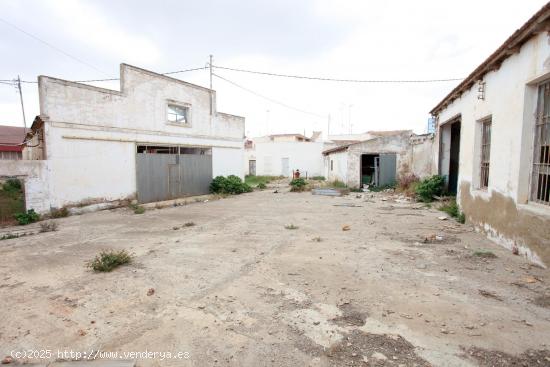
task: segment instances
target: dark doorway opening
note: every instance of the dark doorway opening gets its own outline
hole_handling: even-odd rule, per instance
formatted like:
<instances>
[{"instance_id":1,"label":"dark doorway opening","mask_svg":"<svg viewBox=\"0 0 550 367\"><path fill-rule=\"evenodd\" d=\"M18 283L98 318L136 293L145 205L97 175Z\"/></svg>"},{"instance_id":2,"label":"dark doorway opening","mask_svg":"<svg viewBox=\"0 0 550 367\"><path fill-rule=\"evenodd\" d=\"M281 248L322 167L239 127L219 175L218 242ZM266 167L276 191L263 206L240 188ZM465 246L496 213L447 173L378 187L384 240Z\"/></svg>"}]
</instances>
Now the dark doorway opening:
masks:
<instances>
[{"instance_id":1,"label":"dark doorway opening","mask_svg":"<svg viewBox=\"0 0 550 367\"><path fill-rule=\"evenodd\" d=\"M459 165L460 142L461 122L459 121L451 124L450 150L449 173L448 191L452 194L456 194L458 185Z\"/></svg>"},{"instance_id":2,"label":"dark doorway opening","mask_svg":"<svg viewBox=\"0 0 550 367\"><path fill-rule=\"evenodd\" d=\"M377 185L378 183L379 154L361 154L361 168L360 183L360 187L363 187L363 185Z\"/></svg>"}]
</instances>

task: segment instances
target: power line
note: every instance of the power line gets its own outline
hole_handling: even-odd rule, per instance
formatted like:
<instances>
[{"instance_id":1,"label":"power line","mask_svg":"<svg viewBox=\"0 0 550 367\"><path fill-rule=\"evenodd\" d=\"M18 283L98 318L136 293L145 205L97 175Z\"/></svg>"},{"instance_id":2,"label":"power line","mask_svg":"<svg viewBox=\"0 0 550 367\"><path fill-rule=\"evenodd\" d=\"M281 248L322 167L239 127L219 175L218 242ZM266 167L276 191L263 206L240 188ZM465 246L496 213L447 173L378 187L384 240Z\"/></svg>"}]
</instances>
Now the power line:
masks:
<instances>
[{"instance_id":1,"label":"power line","mask_svg":"<svg viewBox=\"0 0 550 367\"><path fill-rule=\"evenodd\" d=\"M344 79L324 77L319 77L299 75L283 74L268 72L250 70L235 68L226 67L213 65L214 68L232 71L278 77L301 79L323 81L337 82L358 83L428 83L445 82L456 81L460 81L465 78L430 79L402 80L386 80L364 79Z\"/></svg>"},{"instance_id":2,"label":"power line","mask_svg":"<svg viewBox=\"0 0 550 367\"><path fill-rule=\"evenodd\" d=\"M224 80L224 81L248 92L252 94L284 107L301 113L310 115L321 118L326 118L326 116L322 115L295 107L289 105L283 102L281 102L261 94L227 79L219 75L213 73L213 75L220 79Z\"/></svg>"},{"instance_id":3,"label":"power line","mask_svg":"<svg viewBox=\"0 0 550 367\"><path fill-rule=\"evenodd\" d=\"M24 34L44 44L62 54L74 60L95 70L99 72L104 75L108 75L106 73L85 61L82 60L72 55L53 45L30 33L9 22L4 19L0 18L0 21L15 29Z\"/></svg>"},{"instance_id":4,"label":"power line","mask_svg":"<svg viewBox=\"0 0 550 367\"><path fill-rule=\"evenodd\" d=\"M74 80L71 82L81 83L100 82L113 81L117 81L121 79L119 78L106 78L102 79L79 80ZM209 67L198 67L200 68L195 68L180 70L161 73L161 75L171 75L175 74L207 69ZM6 80L0 80L0 83L13 85L14 84L14 80L10 80L4 79ZM35 84L39 82L35 81L29 81L21 80L21 83L31 83Z\"/></svg>"}]
</instances>

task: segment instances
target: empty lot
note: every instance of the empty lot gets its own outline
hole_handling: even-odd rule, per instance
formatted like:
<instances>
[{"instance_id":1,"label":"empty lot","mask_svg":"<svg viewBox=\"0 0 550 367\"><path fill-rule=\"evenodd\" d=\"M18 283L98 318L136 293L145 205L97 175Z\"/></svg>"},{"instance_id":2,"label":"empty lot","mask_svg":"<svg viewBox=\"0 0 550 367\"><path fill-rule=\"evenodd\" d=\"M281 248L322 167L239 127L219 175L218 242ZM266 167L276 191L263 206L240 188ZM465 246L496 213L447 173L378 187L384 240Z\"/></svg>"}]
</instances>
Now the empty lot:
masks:
<instances>
[{"instance_id":1,"label":"empty lot","mask_svg":"<svg viewBox=\"0 0 550 367\"><path fill-rule=\"evenodd\" d=\"M442 212L384 194L352 194L340 198L285 192L269 190L218 200L162 209L152 209L139 216L126 208L58 219L59 231L0 241L0 290L1 304L0 353L7 356L11 350L135 351L188 352L186 359L139 358L137 366L342 366L463 366L538 365L550 366L550 278L548 270L533 266L474 232L470 226L439 218ZM135 255L134 263L109 273L94 273L84 267L101 249L126 249ZM494 258L477 250L490 250ZM285 229L290 223L299 228ZM196 225L183 227L189 221Z\"/></svg>"}]
</instances>

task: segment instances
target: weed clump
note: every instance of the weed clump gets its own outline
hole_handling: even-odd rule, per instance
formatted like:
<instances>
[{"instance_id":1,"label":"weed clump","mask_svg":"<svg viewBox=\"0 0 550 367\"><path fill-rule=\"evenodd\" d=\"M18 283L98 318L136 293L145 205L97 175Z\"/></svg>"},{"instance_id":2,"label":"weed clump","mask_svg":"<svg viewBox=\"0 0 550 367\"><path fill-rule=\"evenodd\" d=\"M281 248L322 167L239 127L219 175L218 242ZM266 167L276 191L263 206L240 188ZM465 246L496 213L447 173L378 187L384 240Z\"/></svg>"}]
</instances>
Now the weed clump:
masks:
<instances>
[{"instance_id":1,"label":"weed clump","mask_svg":"<svg viewBox=\"0 0 550 367\"><path fill-rule=\"evenodd\" d=\"M264 182L260 182L257 186L258 189L262 190L267 188L267 186Z\"/></svg>"},{"instance_id":2,"label":"weed clump","mask_svg":"<svg viewBox=\"0 0 550 367\"><path fill-rule=\"evenodd\" d=\"M57 230L58 228L58 223L51 221L52 222L48 222L40 223L40 232L44 233L45 232L52 232Z\"/></svg>"},{"instance_id":3,"label":"weed clump","mask_svg":"<svg viewBox=\"0 0 550 367\"><path fill-rule=\"evenodd\" d=\"M440 210L446 213L457 220L457 221L461 223L465 223L465 217L464 213L461 212L460 209L457 204L456 200L453 200L439 207L439 211Z\"/></svg>"},{"instance_id":4,"label":"weed clump","mask_svg":"<svg viewBox=\"0 0 550 367\"><path fill-rule=\"evenodd\" d=\"M314 176L310 178L313 180L318 181L324 181L326 180L324 176Z\"/></svg>"},{"instance_id":5,"label":"weed clump","mask_svg":"<svg viewBox=\"0 0 550 367\"><path fill-rule=\"evenodd\" d=\"M34 211L34 209L30 209L26 212L20 213L15 214L14 216L17 221L19 225L27 225L31 223L33 223L39 220L40 218L39 214Z\"/></svg>"},{"instance_id":6,"label":"weed clump","mask_svg":"<svg viewBox=\"0 0 550 367\"><path fill-rule=\"evenodd\" d=\"M292 230L298 229L299 227L293 224L287 224L289 225L285 225L285 229Z\"/></svg>"},{"instance_id":7,"label":"weed clump","mask_svg":"<svg viewBox=\"0 0 550 367\"><path fill-rule=\"evenodd\" d=\"M142 206L134 203L130 203L132 204L129 204L129 208L133 210L134 212L134 214L142 214L144 213L146 209Z\"/></svg>"},{"instance_id":8,"label":"weed clump","mask_svg":"<svg viewBox=\"0 0 550 367\"><path fill-rule=\"evenodd\" d=\"M193 222L187 222L182 226L186 227L190 227L195 226L195 223Z\"/></svg>"},{"instance_id":9,"label":"weed clump","mask_svg":"<svg viewBox=\"0 0 550 367\"><path fill-rule=\"evenodd\" d=\"M125 250L121 250L117 251L113 250L104 250L99 253L95 258L87 263L86 266L90 268L96 272L109 272L122 265L132 263L132 255Z\"/></svg>"},{"instance_id":10,"label":"weed clump","mask_svg":"<svg viewBox=\"0 0 550 367\"><path fill-rule=\"evenodd\" d=\"M252 187L248 184L244 182L238 176L230 175L226 177L222 176L218 176L214 178L210 185L210 192L217 194L226 194L235 195L253 191Z\"/></svg>"},{"instance_id":11,"label":"weed clump","mask_svg":"<svg viewBox=\"0 0 550 367\"><path fill-rule=\"evenodd\" d=\"M292 193L293 192L300 192L304 191L307 185L307 182L302 178L295 178L297 179L293 179L290 183Z\"/></svg>"},{"instance_id":12,"label":"weed clump","mask_svg":"<svg viewBox=\"0 0 550 367\"><path fill-rule=\"evenodd\" d=\"M425 202L429 202L433 201L433 196L442 194L445 181L444 177L437 175L429 176L416 185L415 191L421 201Z\"/></svg>"},{"instance_id":13,"label":"weed clump","mask_svg":"<svg viewBox=\"0 0 550 367\"><path fill-rule=\"evenodd\" d=\"M51 209L50 213L50 217L53 218L60 218L69 216L69 210L65 207L61 207L63 208L57 208Z\"/></svg>"},{"instance_id":14,"label":"weed clump","mask_svg":"<svg viewBox=\"0 0 550 367\"><path fill-rule=\"evenodd\" d=\"M497 257L493 252L488 250L481 249L479 250L474 251L473 255L477 257L486 258L495 258Z\"/></svg>"}]
</instances>

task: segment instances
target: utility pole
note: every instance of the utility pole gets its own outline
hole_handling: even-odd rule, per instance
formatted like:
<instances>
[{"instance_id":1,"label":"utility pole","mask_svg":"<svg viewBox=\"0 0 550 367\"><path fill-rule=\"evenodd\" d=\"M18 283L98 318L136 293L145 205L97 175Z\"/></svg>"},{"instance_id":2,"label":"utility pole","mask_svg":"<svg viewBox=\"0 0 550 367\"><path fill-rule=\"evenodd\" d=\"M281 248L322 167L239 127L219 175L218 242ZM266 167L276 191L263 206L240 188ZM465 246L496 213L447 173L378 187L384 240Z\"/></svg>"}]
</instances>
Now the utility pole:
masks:
<instances>
[{"instance_id":1,"label":"utility pole","mask_svg":"<svg viewBox=\"0 0 550 367\"><path fill-rule=\"evenodd\" d=\"M26 121L24 107L22 92L21 84L21 80L19 74L16 81L17 82L17 86L19 93L22 111L23 121L24 126L25 130L24 130L26 134Z\"/></svg>"},{"instance_id":2,"label":"utility pole","mask_svg":"<svg viewBox=\"0 0 550 367\"><path fill-rule=\"evenodd\" d=\"M212 64L213 60L213 55L209 55L209 64L210 84L210 115L214 114L213 113L213 68Z\"/></svg>"}]
</instances>

